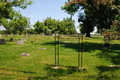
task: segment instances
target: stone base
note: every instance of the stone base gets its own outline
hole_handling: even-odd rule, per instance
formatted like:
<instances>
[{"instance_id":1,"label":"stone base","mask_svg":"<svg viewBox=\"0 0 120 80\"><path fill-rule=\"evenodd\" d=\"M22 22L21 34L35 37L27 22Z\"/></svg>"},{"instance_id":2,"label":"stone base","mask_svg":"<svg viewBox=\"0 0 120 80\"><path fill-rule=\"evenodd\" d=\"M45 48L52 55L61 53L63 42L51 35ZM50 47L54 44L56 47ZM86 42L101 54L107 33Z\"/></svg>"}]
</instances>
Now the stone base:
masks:
<instances>
[{"instance_id":1,"label":"stone base","mask_svg":"<svg viewBox=\"0 0 120 80\"><path fill-rule=\"evenodd\" d=\"M52 68L56 69L61 68L59 66L55 66Z\"/></svg>"},{"instance_id":2,"label":"stone base","mask_svg":"<svg viewBox=\"0 0 120 80\"><path fill-rule=\"evenodd\" d=\"M83 70L85 68L79 67L77 68Z\"/></svg>"},{"instance_id":3,"label":"stone base","mask_svg":"<svg viewBox=\"0 0 120 80\"><path fill-rule=\"evenodd\" d=\"M120 65L110 65L110 67L120 67Z\"/></svg>"}]
</instances>

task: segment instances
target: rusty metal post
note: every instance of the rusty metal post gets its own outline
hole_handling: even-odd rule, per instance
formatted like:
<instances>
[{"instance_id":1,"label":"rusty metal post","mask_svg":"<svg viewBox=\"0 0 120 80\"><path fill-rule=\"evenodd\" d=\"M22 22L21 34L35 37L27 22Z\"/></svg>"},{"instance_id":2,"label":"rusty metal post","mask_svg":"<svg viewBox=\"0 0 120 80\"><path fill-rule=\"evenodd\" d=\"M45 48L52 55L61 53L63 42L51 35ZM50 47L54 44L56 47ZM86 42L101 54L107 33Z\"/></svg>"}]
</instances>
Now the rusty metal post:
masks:
<instances>
[{"instance_id":1,"label":"rusty metal post","mask_svg":"<svg viewBox=\"0 0 120 80\"><path fill-rule=\"evenodd\" d=\"M55 35L55 67L56 65L56 33Z\"/></svg>"},{"instance_id":2,"label":"rusty metal post","mask_svg":"<svg viewBox=\"0 0 120 80\"><path fill-rule=\"evenodd\" d=\"M82 38L81 43L81 69L82 67L82 58L83 54L82 56L83 48L83 35L82 33L82 37L81 40Z\"/></svg>"},{"instance_id":3,"label":"rusty metal post","mask_svg":"<svg viewBox=\"0 0 120 80\"><path fill-rule=\"evenodd\" d=\"M79 39L78 42L78 68L79 68L80 56L80 34L78 34Z\"/></svg>"},{"instance_id":4,"label":"rusty metal post","mask_svg":"<svg viewBox=\"0 0 120 80\"><path fill-rule=\"evenodd\" d=\"M58 36L58 67L59 65L59 34Z\"/></svg>"}]
</instances>

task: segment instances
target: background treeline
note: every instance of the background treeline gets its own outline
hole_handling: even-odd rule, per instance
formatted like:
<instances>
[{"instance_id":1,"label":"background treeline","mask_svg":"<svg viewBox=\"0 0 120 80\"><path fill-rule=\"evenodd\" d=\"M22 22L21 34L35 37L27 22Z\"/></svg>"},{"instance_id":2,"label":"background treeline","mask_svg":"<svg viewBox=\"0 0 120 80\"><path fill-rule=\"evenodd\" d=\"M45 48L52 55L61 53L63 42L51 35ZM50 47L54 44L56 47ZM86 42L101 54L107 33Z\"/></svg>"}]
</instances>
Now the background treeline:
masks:
<instances>
[{"instance_id":1,"label":"background treeline","mask_svg":"<svg viewBox=\"0 0 120 80\"><path fill-rule=\"evenodd\" d=\"M44 34L48 35L48 34L50 35L54 33L65 34L76 34L77 32L75 28L75 22L76 21L72 20L71 16L70 18L63 18L63 20L62 21L54 19L53 19L50 17L48 17L44 20L40 22L39 20L32 25L30 23L30 19L26 17L22 16L23 15L19 12L15 12L15 14L12 20L4 19L2 20L2 24L5 29L6 30L0 31L1 34L13 34L11 33L16 34L25 34L25 32L26 30L28 34Z\"/></svg>"}]
</instances>

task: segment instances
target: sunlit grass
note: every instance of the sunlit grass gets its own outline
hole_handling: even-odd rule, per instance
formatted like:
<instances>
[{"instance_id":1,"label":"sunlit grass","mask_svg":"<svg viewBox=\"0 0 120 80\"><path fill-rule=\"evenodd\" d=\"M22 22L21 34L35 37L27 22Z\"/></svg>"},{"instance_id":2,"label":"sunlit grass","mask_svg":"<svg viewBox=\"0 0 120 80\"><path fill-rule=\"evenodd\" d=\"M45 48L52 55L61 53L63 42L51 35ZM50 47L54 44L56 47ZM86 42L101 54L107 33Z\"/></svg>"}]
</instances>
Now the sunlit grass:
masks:
<instances>
[{"instance_id":1,"label":"sunlit grass","mask_svg":"<svg viewBox=\"0 0 120 80\"><path fill-rule=\"evenodd\" d=\"M108 66L113 65L120 65L120 41L118 40L115 41L115 45L108 49L104 47L103 46L103 37L96 36L92 36L92 37L88 39L84 39L83 50L83 65L84 70L78 70L78 44L60 44L59 47L60 68L58 69L54 69L53 67L55 64L55 51L54 36L47 36L37 35L33 35L30 37L26 37L23 35L19 35L15 37L11 36L7 37L2 36L3 39L6 39L7 43L8 44L0 45L0 79L7 80L12 79L10 80L29 79L35 79L46 80L51 79L56 80L60 79L65 80L95 80L93 79L100 80L111 80L109 79L119 80L120 76L120 68L111 68ZM21 39L22 38L26 38L27 43L25 41L23 45L18 45L16 41ZM21 56L22 53L27 53L31 55L27 57L24 56ZM9 42L10 38L14 38L16 40L13 42ZM37 37L37 42L34 42L35 40L35 37ZM38 48L47 48L42 50L41 49ZM33 42L32 44L31 41L33 41Z\"/></svg>"}]
</instances>

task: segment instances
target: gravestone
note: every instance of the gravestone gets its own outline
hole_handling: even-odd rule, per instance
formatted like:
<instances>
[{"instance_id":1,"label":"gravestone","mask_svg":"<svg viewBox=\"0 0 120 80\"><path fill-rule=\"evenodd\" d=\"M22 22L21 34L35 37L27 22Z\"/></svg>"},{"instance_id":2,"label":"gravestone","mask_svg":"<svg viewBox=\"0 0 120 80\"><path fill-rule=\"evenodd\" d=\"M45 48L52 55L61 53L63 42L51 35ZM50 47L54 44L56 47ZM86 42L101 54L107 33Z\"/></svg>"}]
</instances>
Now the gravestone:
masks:
<instances>
[{"instance_id":1,"label":"gravestone","mask_svg":"<svg viewBox=\"0 0 120 80\"><path fill-rule=\"evenodd\" d=\"M21 38L22 41L25 42L26 42L26 39L25 38Z\"/></svg>"},{"instance_id":2,"label":"gravestone","mask_svg":"<svg viewBox=\"0 0 120 80\"><path fill-rule=\"evenodd\" d=\"M31 37L30 33L28 36L29 37Z\"/></svg>"},{"instance_id":3,"label":"gravestone","mask_svg":"<svg viewBox=\"0 0 120 80\"><path fill-rule=\"evenodd\" d=\"M30 48L35 48L33 46Z\"/></svg>"},{"instance_id":4,"label":"gravestone","mask_svg":"<svg viewBox=\"0 0 120 80\"><path fill-rule=\"evenodd\" d=\"M2 36L0 33L0 40Z\"/></svg>"},{"instance_id":5,"label":"gravestone","mask_svg":"<svg viewBox=\"0 0 120 80\"><path fill-rule=\"evenodd\" d=\"M30 54L24 53L22 53L21 56L30 56Z\"/></svg>"},{"instance_id":6,"label":"gravestone","mask_svg":"<svg viewBox=\"0 0 120 80\"><path fill-rule=\"evenodd\" d=\"M10 41L14 42L15 41L14 38L10 38Z\"/></svg>"},{"instance_id":7,"label":"gravestone","mask_svg":"<svg viewBox=\"0 0 120 80\"><path fill-rule=\"evenodd\" d=\"M13 33L10 35L13 36Z\"/></svg>"},{"instance_id":8,"label":"gravestone","mask_svg":"<svg viewBox=\"0 0 120 80\"><path fill-rule=\"evenodd\" d=\"M6 44L6 40L4 39L0 39L0 44Z\"/></svg>"},{"instance_id":9,"label":"gravestone","mask_svg":"<svg viewBox=\"0 0 120 80\"><path fill-rule=\"evenodd\" d=\"M35 36L35 42L37 42L37 38Z\"/></svg>"},{"instance_id":10,"label":"gravestone","mask_svg":"<svg viewBox=\"0 0 120 80\"><path fill-rule=\"evenodd\" d=\"M27 38L27 31L25 29L25 35Z\"/></svg>"},{"instance_id":11,"label":"gravestone","mask_svg":"<svg viewBox=\"0 0 120 80\"><path fill-rule=\"evenodd\" d=\"M5 36L6 37L8 37L7 33Z\"/></svg>"},{"instance_id":12,"label":"gravestone","mask_svg":"<svg viewBox=\"0 0 120 80\"><path fill-rule=\"evenodd\" d=\"M18 43L16 44L23 44L25 43L21 40L18 40Z\"/></svg>"}]
</instances>

